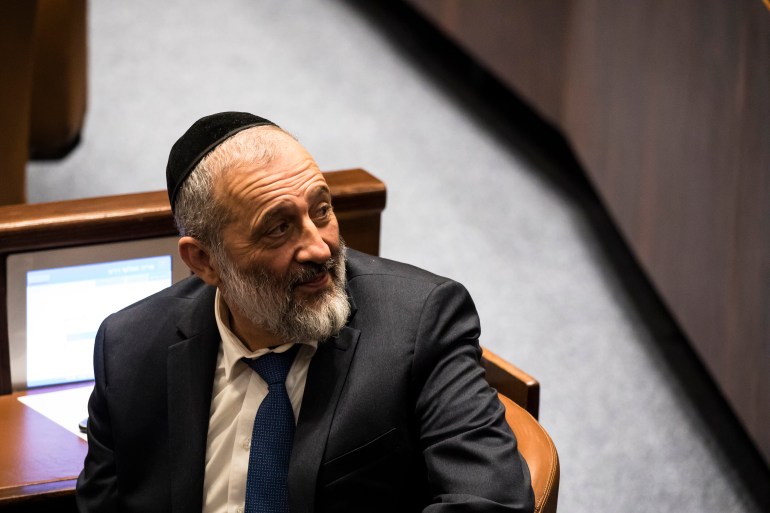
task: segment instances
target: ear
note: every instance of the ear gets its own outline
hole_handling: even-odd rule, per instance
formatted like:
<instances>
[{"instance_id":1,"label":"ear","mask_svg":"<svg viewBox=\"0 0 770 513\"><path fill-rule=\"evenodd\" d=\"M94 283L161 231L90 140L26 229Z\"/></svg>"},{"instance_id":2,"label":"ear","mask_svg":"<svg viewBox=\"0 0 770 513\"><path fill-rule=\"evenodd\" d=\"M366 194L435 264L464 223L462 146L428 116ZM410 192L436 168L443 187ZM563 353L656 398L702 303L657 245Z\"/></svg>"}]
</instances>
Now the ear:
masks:
<instances>
[{"instance_id":1,"label":"ear","mask_svg":"<svg viewBox=\"0 0 770 513\"><path fill-rule=\"evenodd\" d=\"M213 286L218 286L219 282L219 273L214 260L207 249L196 238L185 236L179 239L178 246L179 254L182 259L191 270L195 274L206 283Z\"/></svg>"}]
</instances>

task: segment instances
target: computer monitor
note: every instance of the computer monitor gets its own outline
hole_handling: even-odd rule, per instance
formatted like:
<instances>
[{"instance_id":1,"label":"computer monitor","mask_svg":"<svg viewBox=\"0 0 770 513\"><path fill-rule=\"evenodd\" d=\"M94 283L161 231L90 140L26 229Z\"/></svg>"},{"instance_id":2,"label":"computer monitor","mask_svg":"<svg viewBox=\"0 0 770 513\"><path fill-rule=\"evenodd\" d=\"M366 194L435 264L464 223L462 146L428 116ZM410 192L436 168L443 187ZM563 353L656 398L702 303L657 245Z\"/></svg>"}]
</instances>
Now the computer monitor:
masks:
<instances>
[{"instance_id":1,"label":"computer monitor","mask_svg":"<svg viewBox=\"0 0 770 513\"><path fill-rule=\"evenodd\" d=\"M95 335L101 322L106 316L166 287L191 273L178 255L176 237L162 237L124 242L99 244L12 254L7 257L7 295L10 368L12 385L16 391L38 386L77 382L93 379L92 355Z\"/></svg>"}]
</instances>

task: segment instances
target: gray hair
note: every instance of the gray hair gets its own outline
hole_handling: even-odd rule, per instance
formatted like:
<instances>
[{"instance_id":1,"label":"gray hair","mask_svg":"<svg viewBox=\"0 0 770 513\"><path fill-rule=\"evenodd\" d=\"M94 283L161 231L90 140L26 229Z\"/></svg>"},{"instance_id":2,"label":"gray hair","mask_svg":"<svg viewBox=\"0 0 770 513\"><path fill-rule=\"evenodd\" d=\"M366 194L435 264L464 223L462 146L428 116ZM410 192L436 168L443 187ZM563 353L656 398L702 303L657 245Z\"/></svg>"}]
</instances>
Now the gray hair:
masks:
<instances>
[{"instance_id":1,"label":"gray hair","mask_svg":"<svg viewBox=\"0 0 770 513\"><path fill-rule=\"evenodd\" d=\"M259 167L269 164L274 157L278 148L274 135L277 131L292 136L279 127L273 126L257 126L242 131L224 141L200 161L182 185L176 198L174 220L180 236L189 236L198 240L207 248L217 254L222 253L222 231L232 219L232 212L216 198L215 183L230 171L245 164L254 167Z\"/></svg>"}]
</instances>

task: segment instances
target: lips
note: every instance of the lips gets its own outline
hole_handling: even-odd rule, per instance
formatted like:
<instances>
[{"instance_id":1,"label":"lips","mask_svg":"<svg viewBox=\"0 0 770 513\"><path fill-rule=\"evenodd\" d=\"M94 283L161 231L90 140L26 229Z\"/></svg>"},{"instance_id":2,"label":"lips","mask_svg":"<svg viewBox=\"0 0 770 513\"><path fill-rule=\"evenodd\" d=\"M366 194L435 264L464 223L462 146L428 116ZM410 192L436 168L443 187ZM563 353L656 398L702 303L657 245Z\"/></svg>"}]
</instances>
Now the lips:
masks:
<instances>
[{"instance_id":1,"label":"lips","mask_svg":"<svg viewBox=\"0 0 770 513\"><path fill-rule=\"evenodd\" d=\"M323 271L319 273L308 279L300 281L296 285L296 287L311 288L320 288L326 286L326 285L330 278L329 271Z\"/></svg>"}]
</instances>

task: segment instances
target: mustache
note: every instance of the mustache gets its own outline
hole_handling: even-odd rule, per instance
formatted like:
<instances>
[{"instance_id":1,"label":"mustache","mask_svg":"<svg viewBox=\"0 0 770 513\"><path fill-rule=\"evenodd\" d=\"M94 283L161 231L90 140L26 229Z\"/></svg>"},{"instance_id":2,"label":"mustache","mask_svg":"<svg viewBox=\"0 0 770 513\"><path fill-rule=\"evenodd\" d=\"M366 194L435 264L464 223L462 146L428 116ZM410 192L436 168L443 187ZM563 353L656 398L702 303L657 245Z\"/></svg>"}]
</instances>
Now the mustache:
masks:
<instances>
[{"instance_id":1,"label":"mustache","mask_svg":"<svg viewBox=\"0 0 770 513\"><path fill-rule=\"evenodd\" d=\"M297 269L292 272L289 281L292 288L310 280L314 279L324 272L328 272L333 278L336 278L336 268L338 260L334 255L325 262L321 264L313 262L308 262L303 264Z\"/></svg>"}]
</instances>

